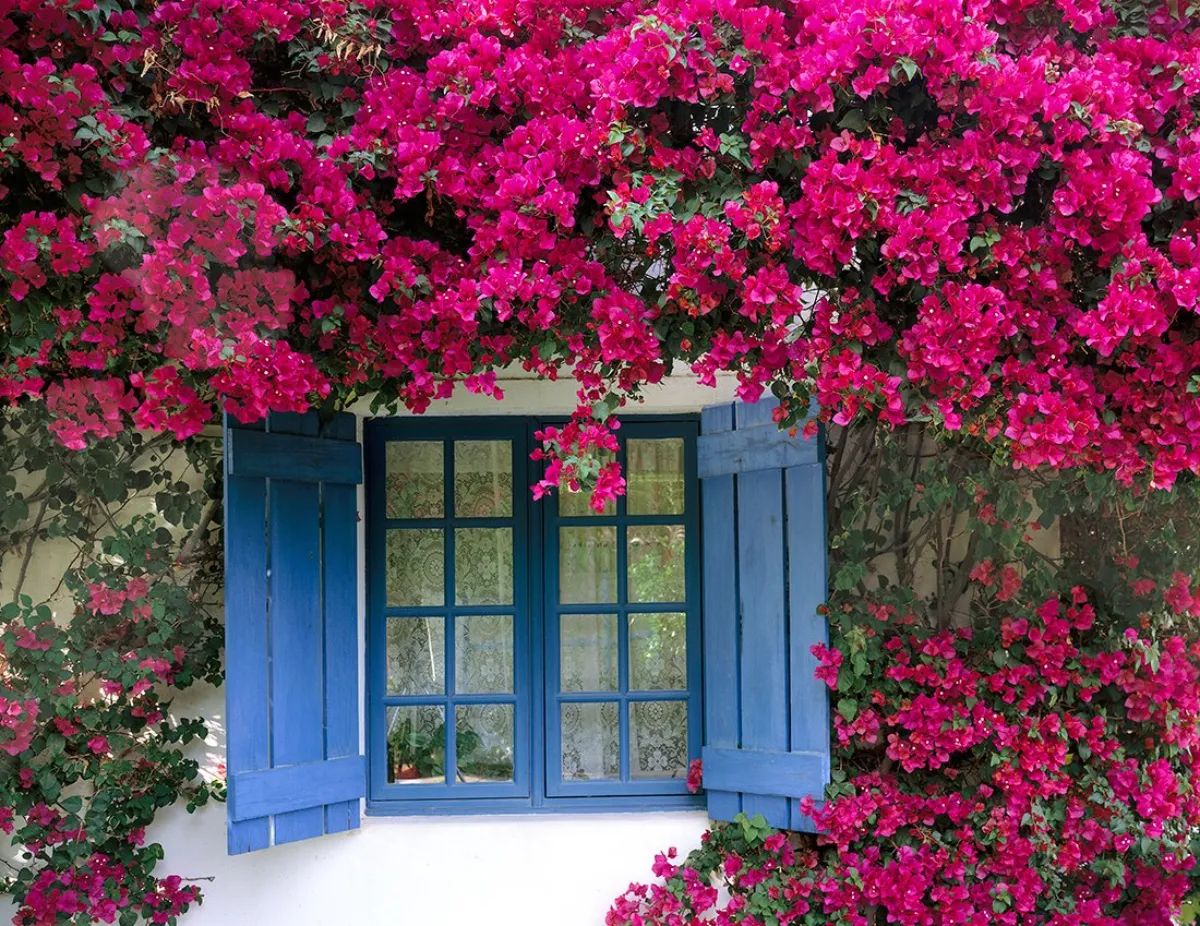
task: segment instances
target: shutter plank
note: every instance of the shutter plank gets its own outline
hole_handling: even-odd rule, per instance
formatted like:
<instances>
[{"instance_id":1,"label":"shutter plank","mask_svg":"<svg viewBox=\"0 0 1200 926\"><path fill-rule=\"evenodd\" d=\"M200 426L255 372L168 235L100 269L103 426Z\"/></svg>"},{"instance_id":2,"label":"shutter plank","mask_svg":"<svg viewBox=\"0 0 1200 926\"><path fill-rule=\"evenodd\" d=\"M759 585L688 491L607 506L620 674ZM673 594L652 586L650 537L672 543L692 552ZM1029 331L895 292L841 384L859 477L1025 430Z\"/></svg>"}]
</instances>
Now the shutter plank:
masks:
<instances>
[{"instance_id":1,"label":"shutter plank","mask_svg":"<svg viewBox=\"0 0 1200 926\"><path fill-rule=\"evenodd\" d=\"M742 749L725 749L709 747L704 750L705 775L719 788L735 788L754 795L799 795L822 792L826 779L825 754L817 752L772 752Z\"/></svg>"},{"instance_id":2,"label":"shutter plank","mask_svg":"<svg viewBox=\"0 0 1200 926\"><path fill-rule=\"evenodd\" d=\"M701 503L703 574L703 622L705 742L736 749L740 739L739 636L737 582L735 482L732 474L701 479ZM705 770L704 783L709 813L714 819L730 820L741 811L741 794L737 790L723 791L710 787ZM734 423L733 406L723 405L703 409L701 421L702 434L714 434L732 430ZM698 443L698 470L705 466L705 453Z\"/></svg>"},{"instance_id":3,"label":"shutter plank","mask_svg":"<svg viewBox=\"0 0 1200 926\"><path fill-rule=\"evenodd\" d=\"M782 474L776 469L739 475L737 490L738 557L741 634L741 704L742 748L763 751L787 751L789 747L787 654ZM751 817L760 813L774 826L786 826L789 820L786 798L744 793L742 803L744 812Z\"/></svg>"},{"instance_id":4,"label":"shutter plank","mask_svg":"<svg viewBox=\"0 0 1200 926\"><path fill-rule=\"evenodd\" d=\"M232 779L237 772L269 768L269 700L268 677L263 669L268 653L267 600L267 530L266 485L263 479L226 477L224 493L226 558L225 632L227 755L227 776ZM227 832L227 852L234 855L268 847L271 838L268 818L230 822ZM226 429L227 437L235 431Z\"/></svg>"},{"instance_id":5,"label":"shutter plank","mask_svg":"<svg viewBox=\"0 0 1200 926\"><path fill-rule=\"evenodd\" d=\"M823 764L816 796L820 798L830 774L830 724L828 691L824 683L815 677L817 662L809 649L815 644L828 641L827 620L816 610L826 599L826 505L823 453L821 463L787 470L785 474L788 519L789 621L789 652L792 698L790 732L792 750L815 752L822 757ZM798 801L791 801L789 813L792 829L813 830L812 820L800 813Z\"/></svg>"},{"instance_id":6,"label":"shutter plank","mask_svg":"<svg viewBox=\"0 0 1200 926\"><path fill-rule=\"evenodd\" d=\"M346 802L352 800L357 808L365 769L363 757L357 755L244 773L231 778L229 785L229 815L232 820L263 818L271 814L282 814L311 809L340 796Z\"/></svg>"},{"instance_id":7,"label":"shutter plank","mask_svg":"<svg viewBox=\"0 0 1200 926\"><path fill-rule=\"evenodd\" d=\"M706 742L735 749L739 741L739 709L740 701L738 661L739 655L735 531L734 481L731 475L705 480L702 485L702 512L706 523L716 527L705 531L703 549L703 629ZM704 779L710 813L719 819L730 819L741 810L741 799L738 791L721 791L711 786L705 768Z\"/></svg>"},{"instance_id":8,"label":"shutter plank","mask_svg":"<svg viewBox=\"0 0 1200 926\"><path fill-rule=\"evenodd\" d=\"M358 699L346 697L346 692L359 692L359 647L357 569L357 490L354 486L327 484L323 486L323 604L325 679L325 756L329 759L359 755ZM328 805L325 810L325 832L340 832L359 827L362 768L360 761L360 790L350 799ZM349 415L332 421L326 436L340 440L356 441L357 422Z\"/></svg>"},{"instance_id":9,"label":"shutter plank","mask_svg":"<svg viewBox=\"0 0 1200 926\"><path fill-rule=\"evenodd\" d=\"M271 523L271 607L272 763L274 767L317 761L323 758L323 700L319 487L315 485L274 479L270 485ZM325 817L320 806L276 815L274 822L276 844L322 835Z\"/></svg>"},{"instance_id":10,"label":"shutter plank","mask_svg":"<svg viewBox=\"0 0 1200 926\"><path fill-rule=\"evenodd\" d=\"M353 485L362 482L361 453L357 443L324 439L297 434L269 433L250 431L230 431L232 447L231 475L314 483L326 482Z\"/></svg>"},{"instance_id":11,"label":"shutter plank","mask_svg":"<svg viewBox=\"0 0 1200 926\"><path fill-rule=\"evenodd\" d=\"M772 422L750 426L742 430L700 436L698 447L702 453L700 471L701 478L715 475L748 473L763 470L774 470L813 463L817 453L816 442L798 437L794 439Z\"/></svg>"}]
</instances>

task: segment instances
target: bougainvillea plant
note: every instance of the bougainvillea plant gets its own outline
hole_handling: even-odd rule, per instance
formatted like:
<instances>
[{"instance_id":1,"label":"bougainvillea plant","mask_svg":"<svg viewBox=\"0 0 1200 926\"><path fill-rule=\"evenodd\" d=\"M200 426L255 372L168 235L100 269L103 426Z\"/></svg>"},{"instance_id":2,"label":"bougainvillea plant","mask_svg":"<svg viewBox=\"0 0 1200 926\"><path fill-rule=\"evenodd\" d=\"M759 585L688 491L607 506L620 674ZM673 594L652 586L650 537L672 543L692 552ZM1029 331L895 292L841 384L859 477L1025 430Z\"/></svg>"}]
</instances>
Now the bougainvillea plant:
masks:
<instances>
[{"instance_id":1,"label":"bougainvillea plant","mask_svg":"<svg viewBox=\"0 0 1200 926\"><path fill-rule=\"evenodd\" d=\"M940 447L964 445L1003 471L1079 470L1140 492L1189 482L1200 467L1200 215L1200 12L1192 0L630 0L0 0L0 398L50 415L49 429L67 448L83 449L135 427L189 438L221 412L252 420L271 410L334 409L364 395L419 411L457 387L501 397L499 370L511 366L579 381L579 413L546 439L546 485L594 483L598 502L623 490L619 472L595 462L611 439L611 417L669 372L736 375L742 399L775 394L782 426L799 422L815 399L826 423L925 427ZM1000 555L992 559L999 601L1014 600L1016 570ZM1027 621L1051 599L1076 608L1070 586L1025 603ZM994 577L981 562L979 577L946 574L947 592ZM938 605L934 634L953 607Z\"/></svg>"},{"instance_id":2,"label":"bougainvillea plant","mask_svg":"<svg viewBox=\"0 0 1200 926\"><path fill-rule=\"evenodd\" d=\"M60 923L171 923L199 897L199 884L154 871L164 852L146 831L159 811L179 802L190 810L224 794L223 779L202 777L194 746L206 733L205 723L172 710L174 695L197 681L220 682L219 559L213 552L213 441L194 440L184 449L169 435L149 436L133 430L83 451L68 450L49 433L46 413L36 407L0 412L0 573L6 578L0 610L0 835L11 847L0 861L0 893L16 900L15 926L49 926ZM62 580L47 567L46 560L66 565Z\"/></svg>"},{"instance_id":3,"label":"bougainvillea plant","mask_svg":"<svg viewBox=\"0 0 1200 926\"><path fill-rule=\"evenodd\" d=\"M1024 485L984 456L961 448L935 453L925 439L860 430L842 433L832 492L831 645L815 648L834 709L834 774L823 802L806 805L817 836L773 832L760 817L715 826L689 855L661 854L653 867L657 882L630 886L609 911L608 926L689 926L695 924L903 926L1171 926L1199 880L1200 795L1196 791L1200 762L1200 600L1189 573L1200 558L1200 503L1194 483L1151 496L1114 495L1105 478L1064 478Z\"/></svg>"}]
</instances>

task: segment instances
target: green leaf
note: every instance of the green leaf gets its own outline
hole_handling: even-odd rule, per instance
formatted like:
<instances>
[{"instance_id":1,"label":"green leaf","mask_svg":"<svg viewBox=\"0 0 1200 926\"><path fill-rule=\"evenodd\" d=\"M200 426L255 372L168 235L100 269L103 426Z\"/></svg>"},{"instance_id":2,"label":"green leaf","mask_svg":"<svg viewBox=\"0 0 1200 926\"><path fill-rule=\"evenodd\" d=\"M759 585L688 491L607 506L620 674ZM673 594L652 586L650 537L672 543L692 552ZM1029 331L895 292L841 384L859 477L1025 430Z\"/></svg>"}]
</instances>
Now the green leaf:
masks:
<instances>
[{"instance_id":1,"label":"green leaf","mask_svg":"<svg viewBox=\"0 0 1200 926\"><path fill-rule=\"evenodd\" d=\"M74 795L64 798L60 802L60 806L67 814L77 814L81 811L83 804L83 799L78 795Z\"/></svg>"},{"instance_id":2,"label":"green leaf","mask_svg":"<svg viewBox=\"0 0 1200 926\"><path fill-rule=\"evenodd\" d=\"M866 119L864 113L860 110L852 110L845 115L838 123L838 127L846 129L855 132L863 132L866 128Z\"/></svg>"}]
</instances>

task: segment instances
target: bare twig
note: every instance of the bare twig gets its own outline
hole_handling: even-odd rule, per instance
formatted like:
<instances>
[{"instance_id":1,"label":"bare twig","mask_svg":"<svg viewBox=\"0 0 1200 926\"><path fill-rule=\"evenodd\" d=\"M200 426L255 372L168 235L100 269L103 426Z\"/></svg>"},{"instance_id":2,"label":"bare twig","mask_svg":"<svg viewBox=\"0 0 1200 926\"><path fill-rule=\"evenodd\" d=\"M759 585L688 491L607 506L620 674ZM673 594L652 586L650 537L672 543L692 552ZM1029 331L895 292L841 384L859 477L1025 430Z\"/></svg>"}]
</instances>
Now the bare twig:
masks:
<instances>
[{"instance_id":1,"label":"bare twig","mask_svg":"<svg viewBox=\"0 0 1200 926\"><path fill-rule=\"evenodd\" d=\"M12 597L14 603L18 601L25 582L35 546L39 537L39 531L42 524L48 507L49 497L48 492L40 505L33 524L29 531L29 535Z\"/></svg>"},{"instance_id":2,"label":"bare twig","mask_svg":"<svg viewBox=\"0 0 1200 926\"><path fill-rule=\"evenodd\" d=\"M980 535L977 531L971 533L967 548L959 564L953 582L938 603L936 615L936 625L939 630L945 630L949 628L954 607L965 592L970 578L970 574L974 567L975 553Z\"/></svg>"},{"instance_id":3,"label":"bare twig","mask_svg":"<svg viewBox=\"0 0 1200 926\"><path fill-rule=\"evenodd\" d=\"M208 525L215 514L217 507L217 500L210 498L203 509L198 523L188 537L179 556L179 564L188 565L195 561L198 549L206 534Z\"/></svg>"}]
</instances>

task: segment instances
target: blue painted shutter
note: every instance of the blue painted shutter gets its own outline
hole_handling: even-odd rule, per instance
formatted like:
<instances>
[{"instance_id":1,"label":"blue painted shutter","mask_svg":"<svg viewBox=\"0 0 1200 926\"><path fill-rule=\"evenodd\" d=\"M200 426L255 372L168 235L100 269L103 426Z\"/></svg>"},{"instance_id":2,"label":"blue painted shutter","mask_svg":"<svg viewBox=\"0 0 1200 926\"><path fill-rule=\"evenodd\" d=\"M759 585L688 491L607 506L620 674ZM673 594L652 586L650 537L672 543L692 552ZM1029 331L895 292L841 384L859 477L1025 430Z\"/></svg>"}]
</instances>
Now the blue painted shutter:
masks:
<instances>
[{"instance_id":1,"label":"blue painted shutter","mask_svg":"<svg viewBox=\"0 0 1200 926\"><path fill-rule=\"evenodd\" d=\"M359 827L359 799L365 794L365 766L359 742L357 527L356 485L362 481L362 460L355 419L345 413L323 423L313 414L278 414L248 427L227 418L225 430L225 510L228 852L236 854Z\"/></svg>"},{"instance_id":2,"label":"blue painted shutter","mask_svg":"<svg viewBox=\"0 0 1200 926\"><path fill-rule=\"evenodd\" d=\"M817 664L809 647L828 638L825 620L816 610L826 596L825 460L823 433L809 440L780 431L771 418L774 401L706 408L697 450L702 499L705 721L703 776L711 818L730 821L737 813L762 814L773 827L811 830L811 823L799 813L798 799L811 795L820 802L830 774L828 695L825 685L813 677Z\"/></svg>"}]
</instances>

